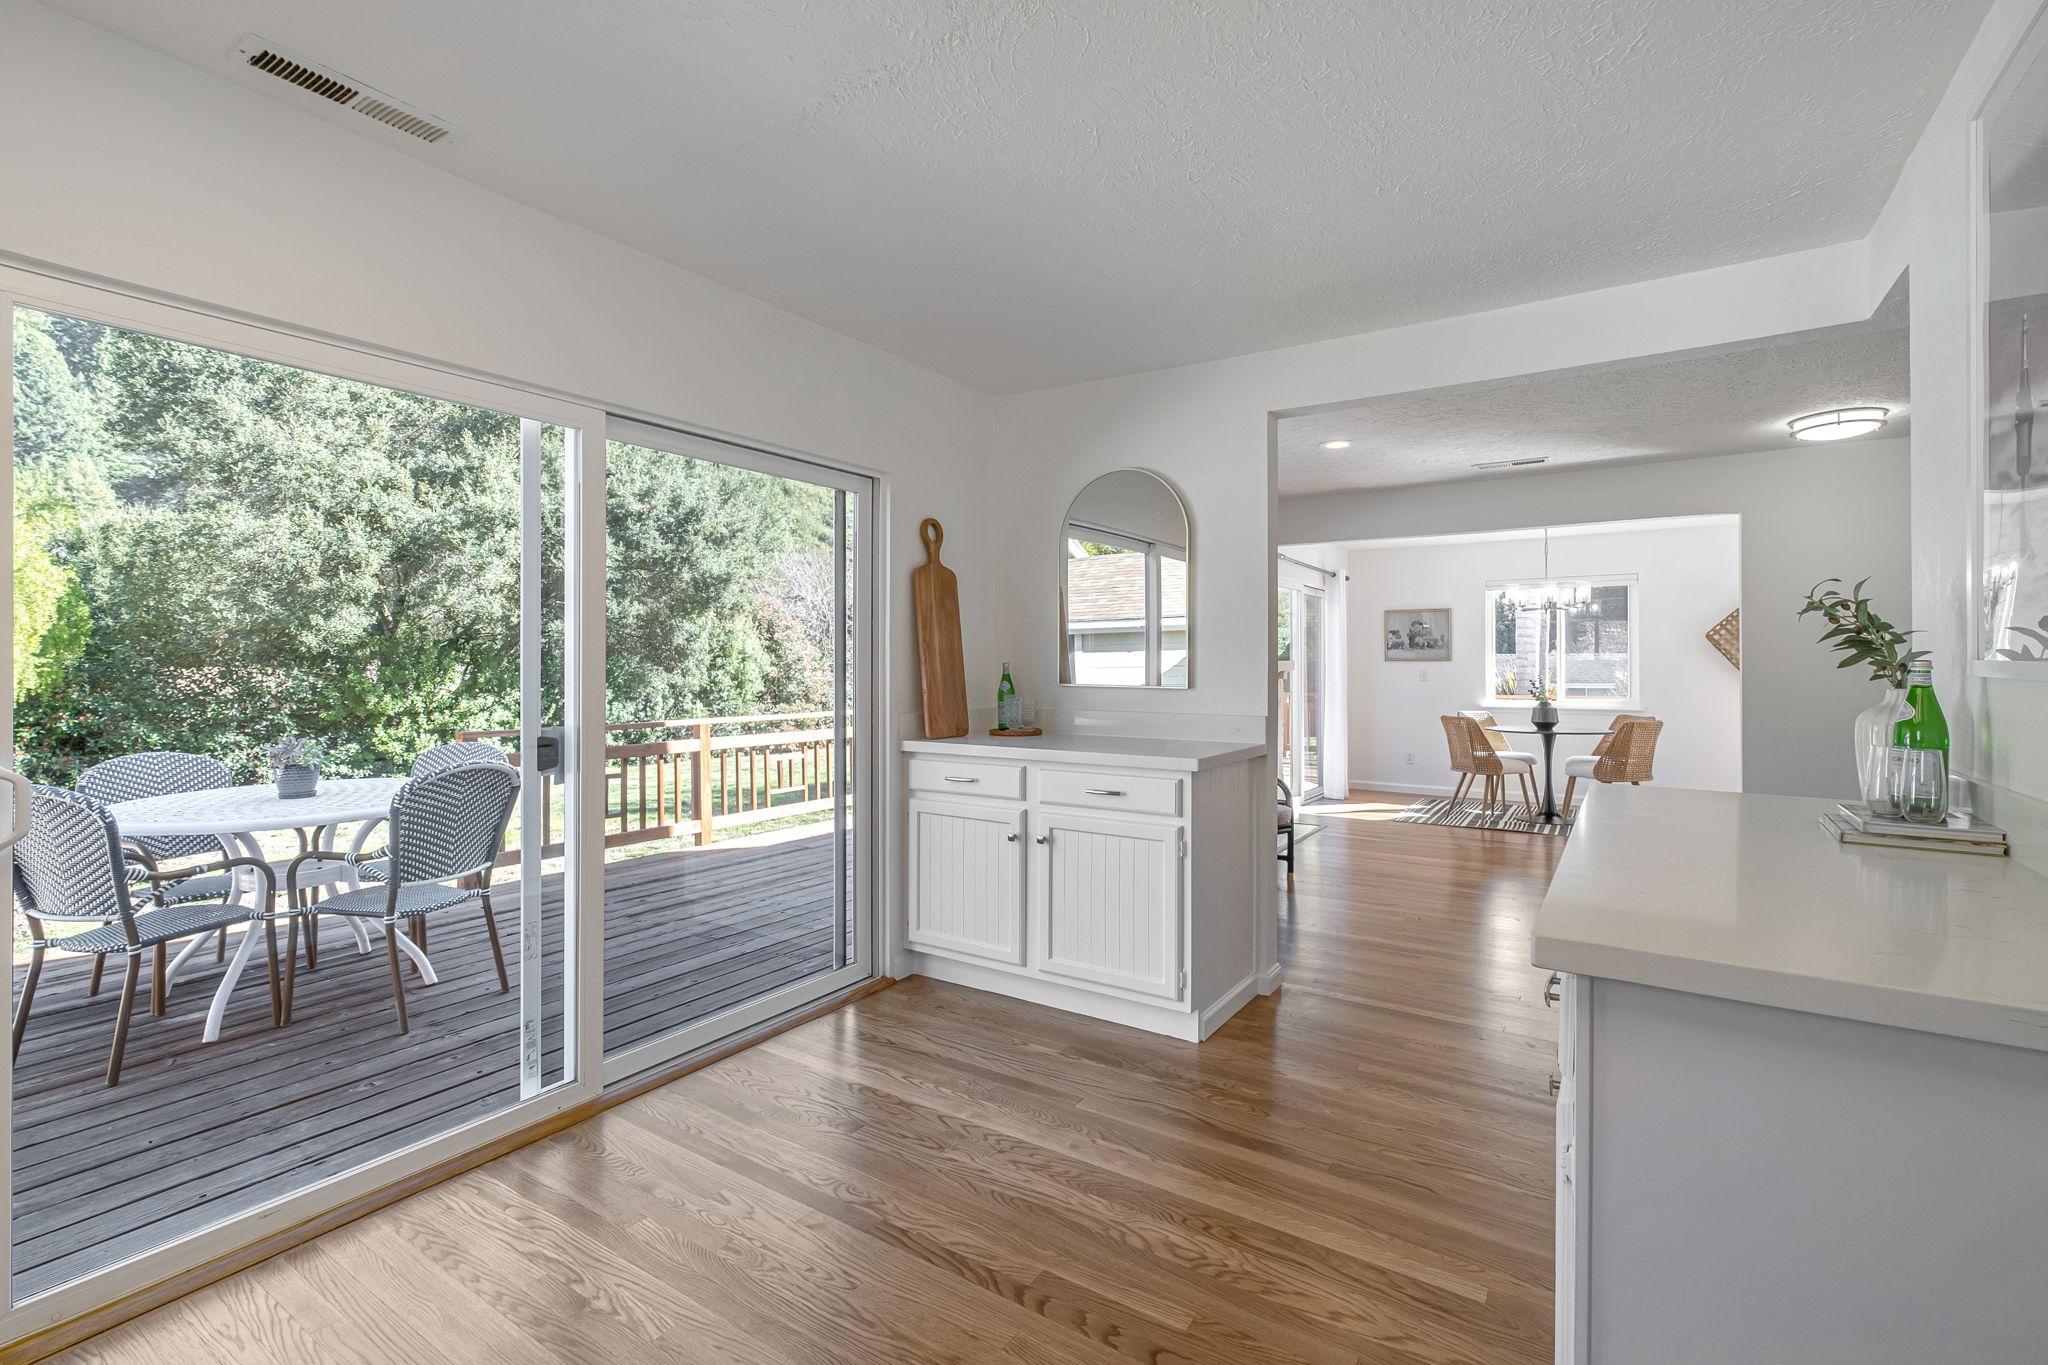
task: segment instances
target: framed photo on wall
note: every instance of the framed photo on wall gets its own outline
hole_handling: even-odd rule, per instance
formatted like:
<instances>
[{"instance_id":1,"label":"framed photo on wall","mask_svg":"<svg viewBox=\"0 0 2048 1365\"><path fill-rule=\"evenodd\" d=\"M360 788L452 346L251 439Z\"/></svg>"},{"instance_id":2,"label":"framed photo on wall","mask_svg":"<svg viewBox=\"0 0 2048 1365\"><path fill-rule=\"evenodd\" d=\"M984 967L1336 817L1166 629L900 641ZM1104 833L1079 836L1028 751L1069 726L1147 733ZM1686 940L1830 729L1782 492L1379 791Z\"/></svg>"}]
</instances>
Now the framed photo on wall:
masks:
<instances>
[{"instance_id":1,"label":"framed photo on wall","mask_svg":"<svg viewBox=\"0 0 2048 1365\"><path fill-rule=\"evenodd\" d=\"M1446 661L1451 658L1450 609L1446 608L1390 610L1384 611L1384 658L1389 661Z\"/></svg>"}]
</instances>

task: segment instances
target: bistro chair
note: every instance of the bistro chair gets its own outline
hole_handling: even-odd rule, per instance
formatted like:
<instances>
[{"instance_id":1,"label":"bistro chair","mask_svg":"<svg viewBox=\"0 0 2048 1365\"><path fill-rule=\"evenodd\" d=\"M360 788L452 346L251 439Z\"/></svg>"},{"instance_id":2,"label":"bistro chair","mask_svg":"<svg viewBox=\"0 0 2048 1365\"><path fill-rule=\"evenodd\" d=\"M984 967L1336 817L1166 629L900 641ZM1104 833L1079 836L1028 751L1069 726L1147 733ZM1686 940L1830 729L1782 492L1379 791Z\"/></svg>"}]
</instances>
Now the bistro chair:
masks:
<instances>
[{"instance_id":1,"label":"bistro chair","mask_svg":"<svg viewBox=\"0 0 2048 1365\"><path fill-rule=\"evenodd\" d=\"M1607 734L1600 738L1592 754L1568 758L1563 766L1567 779L1562 806L1563 811L1570 812L1576 782L1582 778L1607 783L1628 783L1636 785L1653 779L1653 761L1663 722L1649 717L1625 715L1616 718Z\"/></svg>"},{"instance_id":2,"label":"bistro chair","mask_svg":"<svg viewBox=\"0 0 2048 1365\"><path fill-rule=\"evenodd\" d=\"M98 801L61 788L38 786L33 789L30 830L13 848L16 898L29 930L31 958L13 1022L12 1051L18 1058L46 951L52 947L96 956L123 953L127 960L107 1074L107 1085L118 1084L144 948L152 952L150 1014L162 1018L167 1004L166 944L177 940L215 932L262 919L268 931L273 1027L280 1021L274 930L268 917L275 885L272 870L261 859L231 858L169 874L150 872L142 880L156 890L166 883L189 887L194 872L229 874L207 877L220 904L190 900L138 911L134 903L129 874L115 823ZM265 887L261 910L225 902L236 868L248 868ZM50 940L45 925L51 923L90 923L97 926L71 937Z\"/></svg>"},{"instance_id":3,"label":"bistro chair","mask_svg":"<svg viewBox=\"0 0 2048 1365\"><path fill-rule=\"evenodd\" d=\"M392 798L387 846L370 854L355 855L339 850L312 849L295 857L287 869L287 895L292 914L288 940L281 1020L291 1022L299 924L327 914L382 922L400 1035L409 1033L398 934L402 925L421 944L428 915L479 900L502 992L510 990L489 887L520 786L519 772L506 761L472 762L408 780ZM319 861L384 864L382 883L345 892L302 906L296 893L301 866Z\"/></svg>"},{"instance_id":4,"label":"bistro chair","mask_svg":"<svg viewBox=\"0 0 2048 1365\"><path fill-rule=\"evenodd\" d=\"M510 766L510 758L501 746L488 741L472 740L445 743L424 751L415 758L410 769L410 775L415 778L429 775L474 762L494 762Z\"/></svg>"},{"instance_id":5,"label":"bistro chair","mask_svg":"<svg viewBox=\"0 0 2048 1365\"><path fill-rule=\"evenodd\" d=\"M495 763L511 767L510 757L502 747L488 741L455 741L430 748L417 755L410 768L410 777L417 778L428 776L471 763ZM388 870L384 860L384 851L380 850L358 859L356 870L362 880L382 882L386 879Z\"/></svg>"},{"instance_id":6,"label":"bistro chair","mask_svg":"<svg viewBox=\"0 0 2048 1365\"><path fill-rule=\"evenodd\" d=\"M1464 713L1440 716L1446 737L1451 766L1461 777L1450 799L1454 803L1464 798L1475 778L1482 779L1483 804L1488 807L1506 802L1504 779L1509 774L1524 776L1533 770L1533 760L1525 756L1496 750L1478 720Z\"/></svg>"},{"instance_id":7,"label":"bistro chair","mask_svg":"<svg viewBox=\"0 0 2048 1365\"><path fill-rule=\"evenodd\" d=\"M1484 710L1466 710L1459 713L1473 719L1481 726L1487 740L1497 755L1514 775L1518 777L1525 804L1533 807L1535 803L1531 780L1537 760L1534 753L1513 750L1505 735L1497 729L1497 723L1491 712ZM1519 769L1513 767L1517 763L1524 765Z\"/></svg>"},{"instance_id":8,"label":"bistro chair","mask_svg":"<svg viewBox=\"0 0 2048 1365\"><path fill-rule=\"evenodd\" d=\"M76 780L77 793L105 804L180 793L223 789L236 785L227 765L210 756L172 751L146 751L105 760L80 771ZM122 839L131 854L128 873L131 882L141 883L147 875L161 872L165 863L192 858L216 860L237 856L237 849L218 835L205 834L153 836ZM155 884L151 900L157 907L215 899L221 896L225 877L194 877L182 881L174 873ZM98 994L105 956L96 956L87 994ZM226 934L220 933L216 947L217 960L225 958Z\"/></svg>"}]
</instances>

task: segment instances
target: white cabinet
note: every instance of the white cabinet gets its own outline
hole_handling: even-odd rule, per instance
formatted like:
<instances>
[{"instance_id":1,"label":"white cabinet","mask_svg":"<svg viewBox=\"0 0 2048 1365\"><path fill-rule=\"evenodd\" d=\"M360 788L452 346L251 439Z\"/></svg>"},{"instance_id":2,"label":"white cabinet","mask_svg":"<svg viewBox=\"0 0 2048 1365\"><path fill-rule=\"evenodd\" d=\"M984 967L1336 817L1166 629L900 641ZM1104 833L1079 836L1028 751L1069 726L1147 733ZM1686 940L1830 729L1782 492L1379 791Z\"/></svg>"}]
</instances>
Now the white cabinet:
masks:
<instances>
[{"instance_id":1,"label":"white cabinet","mask_svg":"<svg viewBox=\"0 0 2048 1365\"><path fill-rule=\"evenodd\" d=\"M1025 816L1022 807L995 802L944 801L914 795L909 804L908 861L910 870L909 941L913 945L1014 964L1024 961L1024 898Z\"/></svg>"},{"instance_id":2,"label":"white cabinet","mask_svg":"<svg viewBox=\"0 0 2048 1365\"><path fill-rule=\"evenodd\" d=\"M1040 816L1035 831L1034 921L1038 929L1037 963L1044 973L1176 999L1184 984L1181 947L1181 869L1185 835L1180 825L1047 812Z\"/></svg>"},{"instance_id":3,"label":"white cabinet","mask_svg":"<svg viewBox=\"0 0 2048 1365\"><path fill-rule=\"evenodd\" d=\"M1187 1039L1204 1038L1246 1002L1278 984L1257 970L1257 874L1273 875L1272 796L1259 794L1261 746L1129 740L1123 753L1048 736L1038 748L1029 741L907 741L907 946L914 972Z\"/></svg>"}]
</instances>

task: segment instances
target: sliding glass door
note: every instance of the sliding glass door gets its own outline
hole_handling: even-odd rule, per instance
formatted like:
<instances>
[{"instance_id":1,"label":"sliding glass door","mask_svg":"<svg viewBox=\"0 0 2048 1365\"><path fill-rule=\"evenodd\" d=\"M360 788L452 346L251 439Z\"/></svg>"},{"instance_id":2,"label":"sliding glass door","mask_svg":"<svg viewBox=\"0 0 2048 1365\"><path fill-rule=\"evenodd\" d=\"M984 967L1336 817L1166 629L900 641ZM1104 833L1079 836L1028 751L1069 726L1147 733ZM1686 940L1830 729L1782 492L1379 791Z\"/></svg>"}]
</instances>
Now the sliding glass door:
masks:
<instances>
[{"instance_id":1,"label":"sliding glass door","mask_svg":"<svg viewBox=\"0 0 2048 1365\"><path fill-rule=\"evenodd\" d=\"M871 710L865 704L870 611L870 481L782 457L653 427L614 421L607 456L604 1032L607 1077L622 1077L830 993L868 975L868 852L861 835Z\"/></svg>"},{"instance_id":2,"label":"sliding glass door","mask_svg":"<svg viewBox=\"0 0 2048 1365\"><path fill-rule=\"evenodd\" d=\"M1299 803L1323 796L1327 599L1321 581L1310 582L1284 562L1277 606L1278 634L1276 646L1281 712L1281 776Z\"/></svg>"},{"instance_id":3,"label":"sliding glass door","mask_svg":"<svg viewBox=\"0 0 2048 1365\"><path fill-rule=\"evenodd\" d=\"M11 684L0 722L16 766L42 788L13 857L15 1056L0 1074L0 1167L9 1188L0 1343L61 1323L600 1096L602 1087L763 1025L872 975L875 489L871 480L783 456L608 418L593 408L273 329L0 265L0 319L15 362L0 419L9 440Z\"/></svg>"},{"instance_id":4,"label":"sliding glass door","mask_svg":"<svg viewBox=\"0 0 2048 1365\"><path fill-rule=\"evenodd\" d=\"M580 486L601 486L599 415L515 390L19 271L0 271L0 316L11 340L12 680L7 720L14 764L40 786L28 835L15 847L14 1048L4 1090L10 1199L8 1338L117 1297L596 1094L596 1042L578 1022L595 979L578 744L592 673L575 600L591 582Z\"/></svg>"}]
</instances>

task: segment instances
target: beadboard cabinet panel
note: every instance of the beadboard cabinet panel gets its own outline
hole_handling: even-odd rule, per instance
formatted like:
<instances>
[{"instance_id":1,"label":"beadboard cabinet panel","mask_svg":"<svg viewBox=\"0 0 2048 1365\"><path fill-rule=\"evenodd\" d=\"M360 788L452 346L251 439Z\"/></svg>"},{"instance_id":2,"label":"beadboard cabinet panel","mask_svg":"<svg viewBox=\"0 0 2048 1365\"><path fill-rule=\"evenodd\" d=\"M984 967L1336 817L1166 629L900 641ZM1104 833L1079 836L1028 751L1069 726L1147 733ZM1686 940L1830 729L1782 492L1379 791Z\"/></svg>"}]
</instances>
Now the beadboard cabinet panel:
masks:
<instances>
[{"instance_id":1,"label":"beadboard cabinet panel","mask_svg":"<svg viewBox=\"0 0 2048 1365\"><path fill-rule=\"evenodd\" d=\"M1176 999L1182 990L1181 923L1181 866L1185 843L1181 827L1050 813L1039 820L1037 922L1041 931L1038 965L1043 972Z\"/></svg>"},{"instance_id":2,"label":"beadboard cabinet panel","mask_svg":"<svg viewBox=\"0 0 2048 1365\"><path fill-rule=\"evenodd\" d=\"M1003 963L1022 963L1025 954L1023 865L1025 814L1020 807L992 802L945 802L913 797L909 804L910 923L908 937L911 945L963 953Z\"/></svg>"}]
</instances>

